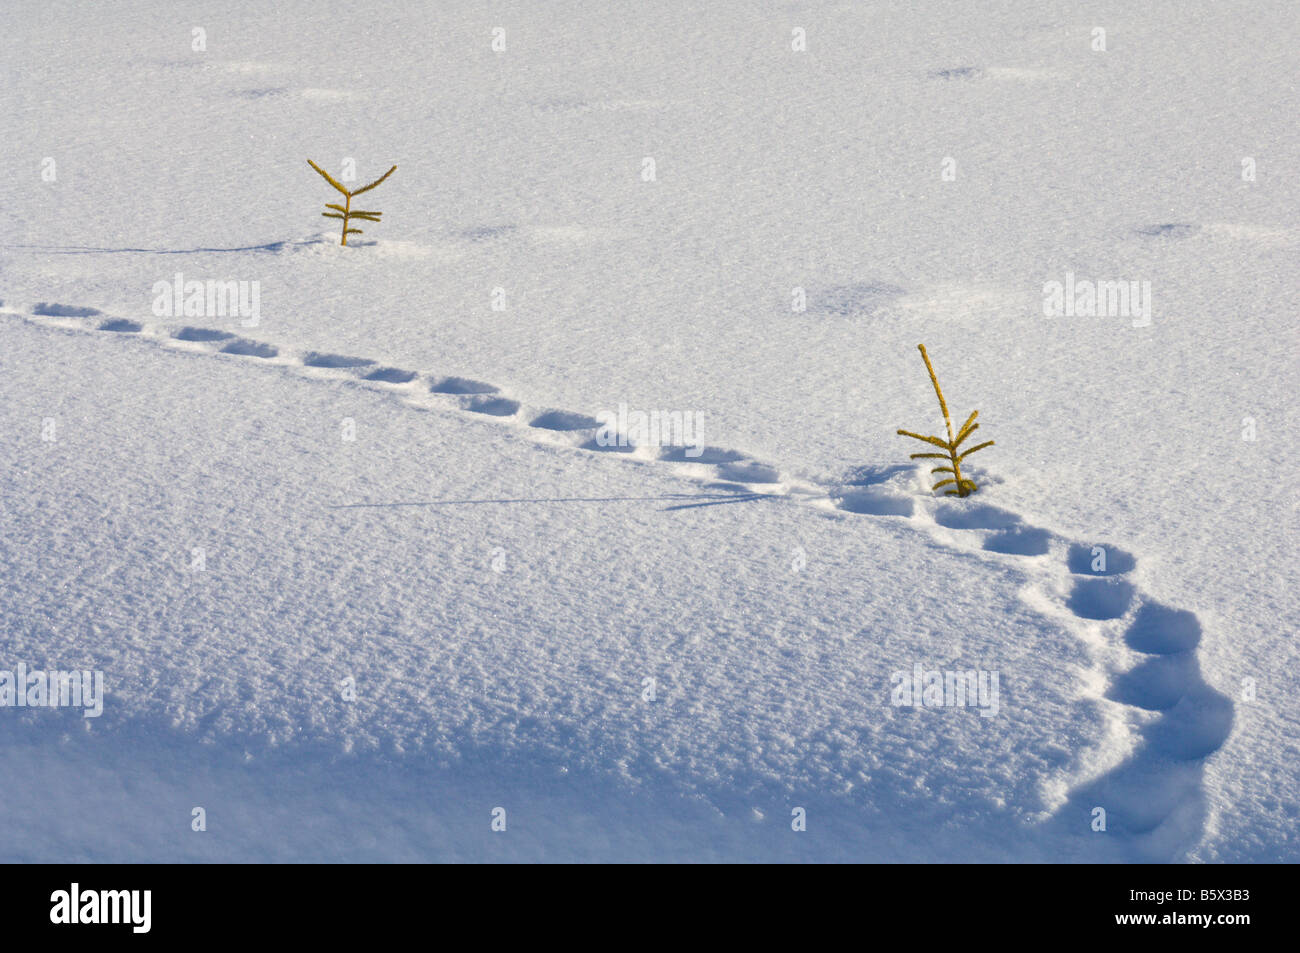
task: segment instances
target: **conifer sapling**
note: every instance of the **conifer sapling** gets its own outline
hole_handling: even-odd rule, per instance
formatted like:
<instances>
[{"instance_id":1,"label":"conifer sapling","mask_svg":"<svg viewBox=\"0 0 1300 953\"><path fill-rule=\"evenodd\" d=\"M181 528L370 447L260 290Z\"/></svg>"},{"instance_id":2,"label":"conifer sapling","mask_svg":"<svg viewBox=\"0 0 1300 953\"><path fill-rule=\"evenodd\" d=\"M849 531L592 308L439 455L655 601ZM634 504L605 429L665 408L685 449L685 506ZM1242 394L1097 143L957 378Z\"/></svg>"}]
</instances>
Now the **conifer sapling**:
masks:
<instances>
[{"instance_id":1,"label":"conifer sapling","mask_svg":"<svg viewBox=\"0 0 1300 953\"><path fill-rule=\"evenodd\" d=\"M357 219L379 223L382 212L354 210L350 208L351 198L375 188L391 175L397 169L395 164L385 174L375 181L358 189L350 191L308 158L308 163L331 185L346 197L344 206L328 203L325 207L336 211L323 213L323 217L341 219L343 223L341 241L341 245L346 246L348 234L363 234L362 230L348 227L350 220Z\"/></svg>"},{"instance_id":2,"label":"conifer sapling","mask_svg":"<svg viewBox=\"0 0 1300 953\"><path fill-rule=\"evenodd\" d=\"M954 437L951 421L946 403L924 345L919 343L918 347L924 360L944 417L948 437L947 441L935 436L925 436L901 429L897 430L898 434L914 438L943 449L945 453L928 452L910 454L911 459L935 458L951 462L951 466L935 466L930 473L946 473L951 475L937 482L932 489L937 490L951 484L953 488L946 490L944 495L955 495L964 498L977 489L977 485L970 479L963 477L960 465L962 460L977 451L995 443L991 440L977 445L959 454L958 449L961 443L981 426L974 422L979 412L974 410Z\"/></svg>"}]
</instances>

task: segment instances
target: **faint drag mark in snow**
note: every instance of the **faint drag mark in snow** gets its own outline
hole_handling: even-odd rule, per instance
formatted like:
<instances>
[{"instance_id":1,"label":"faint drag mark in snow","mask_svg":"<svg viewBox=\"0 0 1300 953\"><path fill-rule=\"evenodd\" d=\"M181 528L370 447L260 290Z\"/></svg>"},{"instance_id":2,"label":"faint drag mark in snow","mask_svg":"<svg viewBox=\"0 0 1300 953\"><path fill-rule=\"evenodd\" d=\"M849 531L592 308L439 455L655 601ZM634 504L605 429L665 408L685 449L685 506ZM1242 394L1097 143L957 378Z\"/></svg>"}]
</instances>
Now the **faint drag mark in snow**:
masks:
<instances>
[{"instance_id":1,"label":"faint drag mark in snow","mask_svg":"<svg viewBox=\"0 0 1300 953\"><path fill-rule=\"evenodd\" d=\"M257 61L228 61L219 64L219 68L232 73L243 74L266 73L279 73L288 71L290 67L285 64Z\"/></svg>"},{"instance_id":2,"label":"faint drag mark in snow","mask_svg":"<svg viewBox=\"0 0 1300 953\"><path fill-rule=\"evenodd\" d=\"M39 251L45 254L86 255L97 254L135 254L180 255L215 253L261 252L281 253L287 250L291 251L301 246L314 246L328 243L325 238L319 236L301 240L282 240L259 245L230 247L209 247L178 249L165 249L130 247L64 246L26 244L5 245L0 247ZM50 307L56 308L70 306L40 304L37 308ZM34 310L33 314L42 314L45 312ZM67 316L88 316L80 313Z\"/></svg>"},{"instance_id":3,"label":"faint drag mark in snow","mask_svg":"<svg viewBox=\"0 0 1300 953\"><path fill-rule=\"evenodd\" d=\"M522 239L549 245L573 246L624 239L631 233L623 229L566 225L540 226L522 226L515 224L483 224L465 227L450 233L447 240L451 249L466 245L472 246L483 245L508 239Z\"/></svg>"},{"instance_id":4,"label":"faint drag mark in snow","mask_svg":"<svg viewBox=\"0 0 1300 953\"><path fill-rule=\"evenodd\" d=\"M926 75L930 80L953 81L975 81L987 78L995 80L1021 82L1030 82L1048 80L1058 78L1058 74L1051 71L1032 67L991 67L963 66L928 71Z\"/></svg>"},{"instance_id":5,"label":"faint drag mark in snow","mask_svg":"<svg viewBox=\"0 0 1300 953\"><path fill-rule=\"evenodd\" d=\"M396 240L353 240L346 249L340 246L335 236L318 233L306 238L280 240L257 245L228 247L162 248L19 244L0 245L0 248L28 250L47 254L70 255L119 254L177 255L255 252L294 255L304 254L316 258L326 258L350 266L374 257L404 259L435 258L454 260L465 253L465 240L435 244ZM600 230L588 230L587 237L600 237ZM364 248L364 255L358 254ZM68 307L57 305L47 307Z\"/></svg>"},{"instance_id":6,"label":"faint drag mark in snow","mask_svg":"<svg viewBox=\"0 0 1300 953\"><path fill-rule=\"evenodd\" d=\"M263 88L257 88L234 91L233 95L237 98L256 100L279 97L287 94L290 90L286 87L267 87Z\"/></svg>"},{"instance_id":7,"label":"faint drag mark in snow","mask_svg":"<svg viewBox=\"0 0 1300 953\"><path fill-rule=\"evenodd\" d=\"M1029 67L990 67L986 70L990 78L997 80L1027 82L1050 80L1060 78L1059 74L1049 70Z\"/></svg>"},{"instance_id":8,"label":"faint drag mark in snow","mask_svg":"<svg viewBox=\"0 0 1300 953\"><path fill-rule=\"evenodd\" d=\"M871 317L889 307L905 294L904 289L886 282L864 282L830 287L815 293L811 302L812 310L829 313L845 317Z\"/></svg>"},{"instance_id":9,"label":"faint drag mark in snow","mask_svg":"<svg viewBox=\"0 0 1300 953\"><path fill-rule=\"evenodd\" d=\"M982 67L969 66L932 70L927 73L928 78L948 81L959 80L973 80L983 78L987 73Z\"/></svg>"},{"instance_id":10,"label":"faint drag mark in snow","mask_svg":"<svg viewBox=\"0 0 1300 953\"><path fill-rule=\"evenodd\" d=\"M774 501L782 498L768 494L755 494L751 493L731 496L706 502L686 503L664 507L665 511L677 511L752 502Z\"/></svg>"},{"instance_id":11,"label":"faint drag mark in snow","mask_svg":"<svg viewBox=\"0 0 1300 953\"><path fill-rule=\"evenodd\" d=\"M615 112L671 109L676 103L660 100L590 100L574 97L570 98L561 97L547 100L534 101L529 104L534 111L541 114L579 114L597 112Z\"/></svg>"},{"instance_id":12,"label":"faint drag mark in snow","mask_svg":"<svg viewBox=\"0 0 1300 953\"><path fill-rule=\"evenodd\" d=\"M356 100L360 98L356 92L348 90L341 90L322 88L302 88L298 94L303 98L325 102L339 102Z\"/></svg>"},{"instance_id":13,"label":"faint drag mark in snow","mask_svg":"<svg viewBox=\"0 0 1300 953\"><path fill-rule=\"evenodd\" d=\"M929 286L922 291L912 293L898 299L897 304L900 310L927 316L942 315L945 320L968 318L983 320L1002 317L1007 311L1020 310L1036 298L1026 296L1024 292L986 283L943 282Z\"/></svg>"},{"instance_id":14,"label":"faint drag mark in snow","mask_svg":"<svg viewBox=\"0 0 1300 953\"><path fill-rule=\"evenodd\" d=\"M1195 234L1200 230L1200 226L1188 223L1163 223L1138 227L1135 231L1140 235L1151 237L1175 239L1187 238Z\"/></svg>"},{"instance_id":15,"label":"faint drag mark in snow","mask_svg":"<svg viewBox=\"0 0 1300 953\"><path fill-rule=\"evenodd\" d=\"M457 233L459 238L474 243L484 242L512 235L518 230L518 226L511 224L501 225L483 225L466 228Z\"/></svg>"},{"instance_id":16,"label":"faint drag mark in snow","mask_svg":"<svg viewBox=\"0 0 1300 953\"><path fill-rule=\"evenodd\" d=\"M740 502L780 499L766 494L742 493L674 493L642 496L497 498L457 499L333 504L328 509L355 509L498 504L593 503L664 501L683 501L664 509L675 510Z\"/></svg>"}]
</instances>

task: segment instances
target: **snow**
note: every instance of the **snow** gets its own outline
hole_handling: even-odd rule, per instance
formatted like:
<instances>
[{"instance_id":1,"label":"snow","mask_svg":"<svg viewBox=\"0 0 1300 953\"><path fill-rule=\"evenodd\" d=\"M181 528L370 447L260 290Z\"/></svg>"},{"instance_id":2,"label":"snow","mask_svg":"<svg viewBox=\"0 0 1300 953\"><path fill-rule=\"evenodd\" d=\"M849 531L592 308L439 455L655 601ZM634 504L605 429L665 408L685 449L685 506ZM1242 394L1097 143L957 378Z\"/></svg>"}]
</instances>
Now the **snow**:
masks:
<instances>
[{"instance_id":1,"label":"snow","mask_svg":"<svg viewBox=\"0 0 1300 953\"><path fill-rule=\"evenodd\" d=\"M109 695L99 719L72 710L0 708L6 790L0 856L14 860L507 860L1268 861L1297 859L1296 469L1284 446L1297 427L1294 279L1300 228L1291 8L1228 3L1146 9L1025 4L757 5L729 0L703 9L451 4L338 18L319 3L85 6L15 2L1 12L6 221L0 260L0 667L103 670ZM915 344L924 341L957 421L980 409L979 494L960 502L934 496L898 427L938 433L943 425ZM894 705L894 685L916 668L998 673L998 712ZM1150 282L1152 317L1044 315L1044 285L1071 280ZM620 409L698 415L703 449L600 446L590 423ZM181 280L258 282L258 316L158 315L155 286ZM339 174L350 156L360 184L399 167L364 203L385 216L345 249L318 215L336 196L304 160Z\"/></svg>"}]
</instances>

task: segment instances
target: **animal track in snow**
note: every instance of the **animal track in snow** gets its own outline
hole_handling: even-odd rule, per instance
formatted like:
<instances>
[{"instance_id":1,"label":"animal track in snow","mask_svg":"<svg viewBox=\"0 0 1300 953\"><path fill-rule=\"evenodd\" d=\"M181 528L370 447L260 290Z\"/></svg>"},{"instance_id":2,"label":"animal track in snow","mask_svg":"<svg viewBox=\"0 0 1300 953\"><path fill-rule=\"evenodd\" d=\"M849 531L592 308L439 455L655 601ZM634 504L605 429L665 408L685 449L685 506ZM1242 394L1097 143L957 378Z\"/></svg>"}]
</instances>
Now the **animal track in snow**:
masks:
<instances>
[{"instance_id":1,"label":"animal track in snow","mask_svg":"<svg viewBox=\"0 0 1300 953\"><path fill-rule=\"evenodd\" d=\"M312 377L341 377L356 383L403 393L408 404L427 406L409 385L418 384L435 398L454 398L449 406L487 417L525 426L531 433L546 435L547 442L564 444L583 451L622 453L644 462L656 460L683 468L683 474L693 479L712 479L746 487L762 487L766 497L792 491L777 468L738 452L715 447L667 447L639 446L630 441L596 439L601 423L590 415L552 408L532 408L502 393L496 385L462 376L427 374L381 363L372 358L309 350L296 355L284 354L273 344L240 337L223 330L193 326L177 328L145 325L128 319L110 318L95 326L68 319L50 323L87 330L114 330L129 332L154 343L272 361L279 367L310 369ZM874 508L901 515L910 512L911 502L883 499ZM94 310L59 306L60 314ZM846 511L853 512L855 496L843 506Z\"/></svg>"},{"instance_id":2,"label":"animal track in snow","mask_svg":"<svg viewBox=\"0 0 1300 953\"><path fill-rule=\"evenodd\" d=\"M1120 763L1074 786L1050 821L1066 837L1113 837L1125 853L1144 861L1173 861L1195 845L1204 829L1207 809L1203 789L1204 759L1219 749L1231 733L1234 711L1232 701L1203 681L1195 651L1203 634L1196 614L1149 599L1129 577L1138 568L1134 555L1111 545L1063 541L1047 530L1029 526L1019 516L986 503L958 504L944 501L933 503L931 517L940 541L1013 557L1060 555L1063 563L1037 557L1029 566L1058 580L1062 603L1053 612L1087 644L1104 646L1112 654L1145 656L1122 671L1100 670L1101 696L1116 707L1136 742ZM888 513L877 498L862 506L860 497L846 496L839 506L851 512ZM1099 807L1106 812L1105 832L1093 828ZM883 495L884 486L867 487Z\"/></svg>"},{"instance_id":3,"label":"animal track in snow","mask_svg":"<svg viewBox=\"0 0 1300 953\"><path fill-rule=\"evenodd\" d=\"M934 515L935 522L942 526L953 529L976 529L1009 530L1019 525L1021 519L1014 514L987 504L978 503L966 506L943 505Z\"/></svg>"},{"instance_id":4,"label":"animal track in snow","mask_svg":"<svg viewBox=\"0 0 1300 953\"><path fill-rule=\"evenodd\" d=\"M1122 580L1102 578L1079 580L1074 585L1067 602L1070 611L1081 618L1093 620L1105 620L1118 618L1124 615L1132 601L1135 591L1133 585Z\"/></svg>"},{"instance_id":5,"label":"animal track in snow","mask_svg":"<svg viewBox=\"0 0 1300 953\"><path fill-rule=\"evenodd\" d=\"M135 333L142 330L142 326L136 322L125 319L111 319L100 324L98 329L102 331L118 332L123 333Z\"/></svg>"},{"instance_id":6,"label":"animal track in snow","mask_svg":"<svg viewBox=\"0 0 1300 953\"><path fill-rule=\"evenodd\" d=\"M220 349L222 353L266 359L273 358L278 355L278 350L273 346L246 339L235 339Z\"/></svg>"},{"instance_id":7,"label":"animal track in snow","mask_svg":"<svg viewBox=\"0 0 1300 953\"><path fill-rule=\"evenodd\" d=\"M1124 642L1130 650L1150 656L1110 679L1105 695L1110 700L1156 717L1136 718L1137 744L1125 761L1074 791L1061 814L1081 823L1099 807L1107 811L1107 830L1132 838L1134 850L1141 860L1171 860L1194 844L1204 826L1206 807L1202 788L1203 760L1221 747L1231 732L1235 708L1230 700L1203 681L1195 651L1201 636L1201 623L1193 612L1171 608L1143 596L1136 586L1120 578L1136 569L1135 557L1115 547L1073 545L1068 550L1067 567L1080 583L1100 588L1071 591L1070 600L1093 612L1080 618L1093 618L1123 606ZM1127 612L1131 601L1139 606L1130 617Z\"/></svg>"},{"instance_id":8,"label":"animal track in snow","mask_svg":"<svg viewBox=\"0 0 1300 953\"><path fill-rule=\"evenodd\" d=\"M754 461L737 461L718 464L718 474L723 479L732 482L754 484L771 484L780 482L780 474L774 467Z\"/></svg>"},{"instance_id":9,"label":"animal track in snow","mask_svg":"<svg viewBox=\"0 0 1300 953\"><path fill-rule=\"evenodd\" d=\"M1127 644L1136 651L1157 655L1168 655L1187 652L1197 647L1201 636L1200 622L1192 612L1172 609L1157 603L1147 603L1137 614L1126 635Z\"/></svg>"},{"instance_id":10,"label":"animal track in snow","mask_svg":"<svg viewBox=\"0 0 1300 953\"><path fill-rule=\"evenodd\" d=\"M660 460L668 462L714 464L739 463L746 459L743 454L737 452L713 447L698 446L694 447L673 447L663 448L658 456Z\"/></svg>"},{"instance_id":11,"label":"animal track in snow","mask_svg":"<svg viewBox=\"0 0 1300 953\"><path fill-rule=\"evenodd\" d=\"M377 363L371 359L316 352L309 352L302 357L302 362L305 366L332 369L354 368L370 366Z\"/></svg>"},{"instance_id":12,"label":"animal track in snow","mask_svg":"<svg viewBox=\"0 0 1300 953\"><path fill-rule=\"evenodd\" d=\"M492 396L470 396L463 398L460 405L471 412L502 417L512 416L518 413L521 407L520 403L509 398Z\"/></svg>"},{"instance_id":13,"label":"animal track in snow","mask_svg":"<svg viewBox=\"0 0 1300 953\"><path fill-rule=\"evenodd\" d=\"M530 427L562 432L595 429L600 426L599 421L586 415L555 410L545 412L529 421Z\"/></svg>"},{"instance_id":14,"label":"animal track in snow","mask_svg":"<svg viewBox=\"0 0 1300 953\"><path fill-rule=\"evenodd\" d=\"M1132 571L1136 564L1134 557L1126 552L1110 545L1095 544L1089 545L1075 544L1069 547L1067 558L1067 567L1071 573L1095 576L1106 576L1121 575Z\"/></svg>"},{"instance_id":15,"label":"animal track in snow","mask_svg":"<svg viewBox=\"0 0 1300 953\"><path fill-rule=\"evenodd\" d=\"M207 343L226 340L236 337L231 333L213 329L194 327L185 327L173 332L173 337L177 340L201 343Z\"/></svg>"},{"instance_id":16,"label":"animal track in snow","mask_svg":"<svg viewBox=\"0 0 1300 953\"><path fill-rule=\"evenodd\" d=\"M988 551L1025 556L1033 556L1046 555L1050 548L1050 534L1046 530L1028 527L1015 527L990 536L985 542L983 548Z\"/></svg>"},{"instance_id":17,"label":"animal track in snow","mask_svg":"<svg viewBox=\"0 0 1300 953\"><path fill-rule=\"evenodd\" d=\"M392 384L405 384L411 382L418 376L416 372L390 367L381 367L366 374L363 379L369 381L374 381Z\"/></svg>"},{"instance_id":18,"label":"animal track in snow","mask_svg":"<svg viewBox=\"0 0 1300 953\"><path fill-rule=\"evenodd\" d=\"M620 453L634 455L638 455L638 447L630 443L622 444L615 442L602 442L594 437L580 444L579 449L593 452L610 453Z\"/></svg>"},{"instance_id":19,"label":"animal track in snow","mask_svg":"<svg viewBox=\"0 0 1300 953\"><path fill-rule=\"evenodd\" d=\"M845 490L836 500L837 508L846 512L879 516L896 516L911 517L915 510L915 505L911 498L871 488Z\"/></svg>"},{"instance_id":20,"label":"animal track in snow","mask_svg":"<svg viewBox=\"0 0 1300 953\"><path fill-rule=\"evenodd\" d=\"M432 393L463 395L496 393L498 389L492 385L460 377L443 377L431 384L430 389Z\"/></svg>"},{"instance_id":21,"label":"animal track in snow","mask_svg":"<svg viewBox=\"0 0 1300 953\"><path fill-rule=\"evenodd\" d=\"M92 317L104 313L97 309L89 307L78 307L54 303L54 304L42 302L34 306L32 311L33 315L56 317Z\"/></svg>"},{"instance_id":22,"label":"animal track in snow","mask_svg":"<svg viewBox=\"0 0 1300 953\"><path fill-rule=\"evenodd\" d=\"M1138 562L1131 554L1114 546L1066 541L1045 529L1028 525L1019 515L986 502L945 500L901 491L890 483L914 471L906 466L860 470L851 480L833 487L786 477L775 467L726 448L654 448L597 441L593 417L563 410L527 407L491 384L457 376L420 374L363 358L309 351L284 357L276 346L213 329L151 327L125 318L79 323L74 319L98 317L98 309L41 303L26 320L55 327L110 331L161 345L276 361L278 368L312 368L312 376L342 378L421 407L457 407L578 450L624 453L641 462L674 467L706 488L728 490L728 501L781 500L808 502L833 515L903 518L947 547L1017 562L1032 577L1056 579L1057 605L1048 610L1066 622L1086 644L1142 657L1122 672L1100 670L1101 692L1085 690L1084 695L1114 706L1135 737L1134 747L1120 763L1072 789L1052 819L1063 835L1102 836L1091 828L1096 807L1107 811L1107 832L1143 860L1172 860L1194 845L1205 826L1206 809L1202 783L1204 759L1219 749L1232 731L1233 702L1203 681L1196 653L1203 632L1196 614L1148 599L1131 579ZM683 512L715 503L690 503L668 508Z\"/></svg>"}]
</instances>

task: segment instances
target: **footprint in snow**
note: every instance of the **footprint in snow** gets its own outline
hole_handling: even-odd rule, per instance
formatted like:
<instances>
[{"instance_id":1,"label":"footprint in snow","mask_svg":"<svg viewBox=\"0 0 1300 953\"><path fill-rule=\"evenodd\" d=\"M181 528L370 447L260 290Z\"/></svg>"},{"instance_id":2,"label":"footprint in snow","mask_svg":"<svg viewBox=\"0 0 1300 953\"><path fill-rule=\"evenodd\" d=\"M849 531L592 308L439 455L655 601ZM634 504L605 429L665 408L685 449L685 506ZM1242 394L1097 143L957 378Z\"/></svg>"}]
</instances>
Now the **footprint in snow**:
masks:
<instances>
[{"instance_id":1,"label":"footprint in snow","mask_svg":"<svg viewBox=\"0 0 1300 953\"><path fill-rule=\"evenodd\" d=\"M530 427L561 432L588 430L600 427L600 422L586 415L557 410L545 412L534 418L529 423Z\"/></svg>"},{"instance_id":2,"label":"footprint in snow","mask_svg":"<svg viewBox=\"0 0 1300 953\"><path fill-rule=\"evenodd\" d=\"M254 357L264 359L275 358L278 354L278 349L270 345L255 341L244 339L236 339L221 348L221 352L234 355Z\"/></svg>"},{"instance_id":3,"label":"footprint in snow","mask_svg":"<svg viewBox=\"0 0 1300 953\"><path fill-rule=\"evenodd\" d=\"M988 504L977 503L970 505L943 505L934 514L935 523L949 529L1008 530L1020 525L1020 516Z\"/></svg>"},{"instance_id":4,"label":"footprint in snow","mask_svg":"<svg viewBox=\"0 0 1300 953\"><path fill-rule=\"evenodd\" d=\"M100 324L98 329L102 331L130 333L139 333L142 329L142 325L134 321L123 319L111 319Z\"/></svg>"},{"instance_id":5,"label":"footprint in snow","mask_svg":"<svg viewBox=\"0 0 1300 953\"><path fill-rule=\"evenodd\" d=\"M1143 860L1171 860L1195 843L1205 823L1204 760L1220 748L1232 732L1234 703L1203 680L1195 651L1203 633L1196 614L1147 600L1128 577L1138 566L1134 555L1113 545L1075 543L1065 547L1065 566L1071 582L1064 606L1080 621L1090 623L1129 619L1122 639L1128 648L1148 656L1127 671L1111 676L1104 694L1109 700L1158 716L1138 723L1136 748L1115 768L1072 792L1053 820L1070 834L1092 834L1098 807L1106 812L1107 831L1121 836L1124 847ZM1026 524L1015 514L984 503L942 503L935 512L935 523L949 529L984 533L982 549L1014 555L1042 556L1051 552L1052 533ZM837 504L843 510L890 516L893 499L882 487L868 486L845 495Z\"/></svg>"},{"instance_id":6,"label":"footprint in snow","mask_svg":"<svg viewBox=\"0 0 1300 953\"><path fill-rule=\"evenodd\" d=\"M461 405L464 409L477 413L500 417L512 416L518 412L521 406L519 402L503 397L468 396L462 399Z\"/></svg>"},{"instance_id":7,"label":"footprint in snow","mask_svg":"<svg viewBox=\"0 0 1300 953\"><path fill-rule=\"evenodd\" d=\"M92 307L80 307L55 303L40 302L33 308L32 313L39 316L62 317L94 317L102 314L104 312Z\"/></svg>"},{"instance_id":8,"label":"footprint in snow","mask_svg":"<svg viewBox=\"0 0 1300 953\"><path fill-rule=\"evenodd\" d=\"M308 367L332 369L347 369L370 366L377 363L371 359L316 352L308 352L303 358L302 363Z\"/></svg>"},{"instance_id":9,"label":"footprint in snow","mask_svg":"<svg viewBox=\"0 0 1300 953\"><path fill-rule=\"evenodd\" d=\"M915 503L910 497L897 494L875 487L845 489L840 496L834 498L834 504L840 510L856 514L879 516L896 516L911 517L915 510Z\"/></svg>"},{"instance_id":10,"label":"footprint in snow","mask_svg":"<svg viewBox=\"0 0 1300 953\"><path fill-rule=\"evenodd\" d=\"M232 333L209 328L195 327L184 327L173 332L172 337L176 340L199 343L209 343L228 340L235 337Z\"/></svg>"},{"instance_id":11,"label":"footprint in snow","mask_svg":"<svg viewBox=\"0 0 1300 953\"><path fill-rule=\"evenodd\" d=\"M1075 544L1070 546L1067 555L1067 567L1070 573L1092 576L1109 576L1122 575L1132 571L1136 565L1136 560L1132 555L1110 544Z\"/></svg>"},{"instance_id":12,"label":"footprint in snow","mask_svg":"<svg viewBox=\"0 0 1300 953\"><path fill-rule=\"evenodd\" d=\"M1044 529L1022 526L1018 526L992 535L985 541L983 548L988 551L1013 555L1030 556L1046 555L1050 549L1051 534Z\"/></svg>"},{"instance_id":13,"label":"footprint in snow","mask_svg":"<svg viewBox=\"0 0 1300 953\"><path fill-rule=\"evenodd\" d=\"M499 389L493 385L461 377L444 377L430 384L430 392L439 394L462 395L490 394L497 393Z\"/></svg>"},{"instance_id":14,"label":"footprint in snow","mask_svg":"<svg viewBox=\"0 0 1300 953\"><path fill-rule=\"evenodd\" d=\"M405 384L415 380L417 372L390 367L381 367L364 375L363 380L392 384Z\"/></svg>"}]
</instances>

